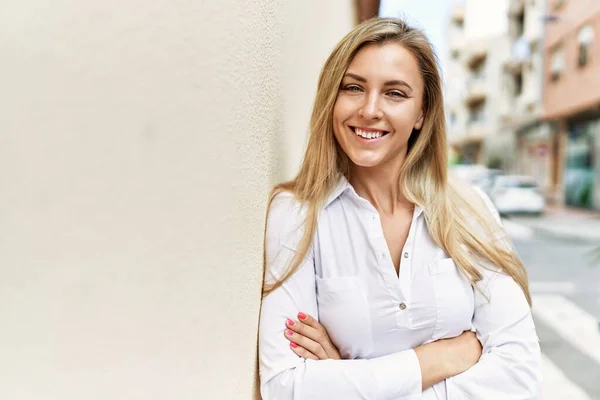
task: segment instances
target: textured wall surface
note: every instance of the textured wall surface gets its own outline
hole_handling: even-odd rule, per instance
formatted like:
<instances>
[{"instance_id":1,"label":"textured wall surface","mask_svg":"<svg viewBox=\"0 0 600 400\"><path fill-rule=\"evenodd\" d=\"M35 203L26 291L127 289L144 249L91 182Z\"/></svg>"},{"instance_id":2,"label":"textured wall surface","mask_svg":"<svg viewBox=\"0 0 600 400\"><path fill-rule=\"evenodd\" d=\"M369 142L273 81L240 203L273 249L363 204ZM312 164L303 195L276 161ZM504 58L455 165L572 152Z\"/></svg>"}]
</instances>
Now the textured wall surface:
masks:
<instances>
[{"instance_id":1,"label":"textured wall surface","mask_svg":"<svg viewBox=\"0 0 600 400\"><path fill-rule=\"evenodd\" d=\"M281 83L282 37L285 15L281 1L116 1L33 0L21 2L0 1L0 155L0 398L11 399L251 399L254 384L256 329L259 308L264 204L277 167L273 153L282 130Z\"/></svg>"},{"instance_id":2,"label":"textured wall surface","mask_svg":"<svg viewBox=\"0 0 600 400\"><path fill-rule=\"evenodd\" d=\"M353 28L355 16L353 0L334 0L322 1L312 0L310 1L291 1L286 3L286 20L284 34L285 51L284 64L284 136L281 144L285 150L281 180L294 178L303 157L309 130L309 122L320 70L334 46Z\"/></svg>"},{"instance_id":3,"label":"textured wall surface","mask_svg":"<svg viewBox=\"0 0 600 400\"><path fill-rule=\"evenodd\" d=\"M101 2L67 0L10 2L0 1L0 153L0 398L13 400L132 399L252 399L256 389L256 340L262 272L262 242L266 199L272 183L295 172L302 153L318 72L332 46L350 29L353 19L351 0L319 1L170 1L108 0Z\"/></svg>"}]
</instances>

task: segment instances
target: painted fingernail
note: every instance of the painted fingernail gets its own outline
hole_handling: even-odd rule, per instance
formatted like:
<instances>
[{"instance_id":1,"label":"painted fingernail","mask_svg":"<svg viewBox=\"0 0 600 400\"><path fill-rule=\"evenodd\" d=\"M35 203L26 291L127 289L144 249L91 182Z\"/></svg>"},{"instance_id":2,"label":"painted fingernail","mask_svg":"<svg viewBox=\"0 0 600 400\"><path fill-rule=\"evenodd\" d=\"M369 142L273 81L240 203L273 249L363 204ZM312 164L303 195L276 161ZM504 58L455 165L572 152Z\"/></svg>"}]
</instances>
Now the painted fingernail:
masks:
<instances>
[{"instance_id":1,"label":"painted fingernail","mask_svg":"<svg viewBox=\"0 0 600 400\"><path fill-rule=\"evenodd\" d=\"M293 342L290 343L291 347L296 348L298 347L298 344L297 344Z\"/></svg>"},{"instance_id":2,"label":"painted fingernail","mask_svg":"<svg viewBox=\"0 0 600 400\"><path fill-rule=\"evenodd\" d=\"M304 320L307 318L306 314L305 314L301 312L299 313L298 314L299 319Z\"/></svg>"},{"instance_id":3,"label":"painted fingernail","mask_svg":"<svg viewBox=\"0 0 600 400\"><path fill-rule=\"evenodd\" d=\"M288 318L287 321L286 321L289 326L293 326L295 323L294 321Z\"/></svg>"},{"instance_id":4,"label":"painted fingernail","mask_svg":"<svg viewBox=\"0 0 600 400\"><path fill-rule=\"evenodd\" d=\"M291 329L286 329L285 331L287 335L293 335L293 331L289 330Z\"/></svg>"}]
</instances>

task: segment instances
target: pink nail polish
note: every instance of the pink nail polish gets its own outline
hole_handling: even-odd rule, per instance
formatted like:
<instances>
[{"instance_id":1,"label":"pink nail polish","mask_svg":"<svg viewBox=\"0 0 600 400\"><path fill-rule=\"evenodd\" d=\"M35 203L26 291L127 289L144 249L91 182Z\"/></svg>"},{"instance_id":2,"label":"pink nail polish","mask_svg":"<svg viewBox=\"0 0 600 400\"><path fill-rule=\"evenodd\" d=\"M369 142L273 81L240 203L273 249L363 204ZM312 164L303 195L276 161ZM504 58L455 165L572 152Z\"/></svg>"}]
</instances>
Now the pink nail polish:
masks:
<instances>
[{"instance_id":1,"label":"pink nail polish","mask_svg":"<svg viewBox=\"0 0 600 400\"><path fill-rule=\"evenodd\" d=\"M293 335L293 331L289 330L291 329L286 329L285 331L287 335Z\"/></svg>"},{"instance_id":2,"label":"pink nail polish","mask_svg":"<svg viewBox=\"0 0 600 400\"><path fill-rule=\"evenodd\" d=\"M293 326L295 323L294 321L288 318L287 321L286 321L289 326Z\"/></svg>"},{"instance_id":3,"label":"pink nail polish","mask_svg":"<svg viewBox=\"0 0 600 400\"><path fill-rule=\"evenodd\" d=\"M293 342L290 343L291 347L296 348L299 346L295 343Z\"/></svg>"},{"instance_id":4,"label":"pink nail polish","mask_svg":"<svg viewBox=\"0 0 600 400\"><path fill-rule=\"evenodd\" d=\"M299 313L298 314L299 319L304 320L307 318L306 314L305 314L301 312Z\"/></svg>"}]
</instances>

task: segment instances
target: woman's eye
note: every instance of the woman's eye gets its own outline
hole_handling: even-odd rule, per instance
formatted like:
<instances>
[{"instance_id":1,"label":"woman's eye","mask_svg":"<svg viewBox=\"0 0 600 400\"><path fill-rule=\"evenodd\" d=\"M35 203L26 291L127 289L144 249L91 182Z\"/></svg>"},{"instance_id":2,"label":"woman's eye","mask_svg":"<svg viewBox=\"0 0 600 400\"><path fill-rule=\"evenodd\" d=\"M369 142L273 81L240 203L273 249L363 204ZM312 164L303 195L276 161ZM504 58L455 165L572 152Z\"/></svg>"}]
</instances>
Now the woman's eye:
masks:
<instances>
[{"instance_id":1,"label":"woman's eye","mask_svg":"<svg viewBox=\"0 0 600 400\"><path fill-rule=\"evenodd\" d=\"M389 95L394 98L406 98L406 95L404 93L397 91L390 91L392 92L388 92L388 96Z\"/></svg>"},{"instance_id":2,"label":"woman's eye","mask_svg":"<svg viewBox=\"0 0 600 400\"><path fill-rule=\"evenodd\" d=\"M358 92L362 90L359 86L353 85L348 85L344 87L343 90L353 92Z\"/></svg>"}]
</instances>

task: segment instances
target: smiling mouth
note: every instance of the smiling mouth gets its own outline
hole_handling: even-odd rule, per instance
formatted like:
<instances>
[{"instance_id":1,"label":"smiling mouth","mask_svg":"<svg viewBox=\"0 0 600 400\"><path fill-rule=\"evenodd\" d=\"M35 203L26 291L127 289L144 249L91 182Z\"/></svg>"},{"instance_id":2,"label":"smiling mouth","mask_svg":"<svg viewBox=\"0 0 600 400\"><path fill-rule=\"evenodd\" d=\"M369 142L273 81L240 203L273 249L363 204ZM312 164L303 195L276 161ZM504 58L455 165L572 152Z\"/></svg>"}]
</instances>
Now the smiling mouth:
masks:
<instances>
[{"instance_id":1,"label":"smiling mouth","mask_svg":"<svg viewBox=\"0 0 600 400\"><path fill-rule=\"evenodd\" d=\"M365 130L355 127L350 127L350 128L355 134L355 135L368 140L378 139L388 134L390 132L388 131L372 130L369 131Z\"/></svg>"}]
</instances>

